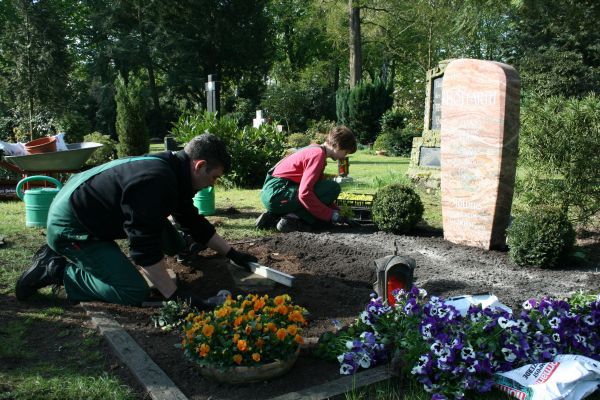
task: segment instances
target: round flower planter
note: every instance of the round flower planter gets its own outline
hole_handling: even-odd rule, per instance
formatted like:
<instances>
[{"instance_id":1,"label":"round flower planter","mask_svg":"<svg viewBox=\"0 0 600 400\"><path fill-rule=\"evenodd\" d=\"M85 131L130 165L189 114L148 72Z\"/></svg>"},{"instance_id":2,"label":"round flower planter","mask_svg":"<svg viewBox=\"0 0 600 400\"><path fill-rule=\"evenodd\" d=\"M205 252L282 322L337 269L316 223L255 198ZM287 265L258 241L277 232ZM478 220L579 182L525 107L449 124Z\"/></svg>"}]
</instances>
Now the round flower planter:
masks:
<instances>
[{"instance_id":1,"label":"round flower planter","mask_svg":"<svg viewBox=\"0 0 600 400\"><path fill-rule=\"evenodd\" d=\"M266 364L254 366L223 367L199 366L200 374L206 378L210 378L220 383L235 384L240 384L265 381L275 378L284 374L290 370L298 358L299 350L286 360L279 360Z\"/></svg>"},{"instance_id":2,"label":"round flower planter","mask_svg":"<svg viewBox=\"0 0 600 400\"><path fill-rule=\"evenodd\" d=\"M26 143L25 148L29 154L35 154L55 152L56 150L56 137L42 137Z\"/></svg>"}]
</instances>

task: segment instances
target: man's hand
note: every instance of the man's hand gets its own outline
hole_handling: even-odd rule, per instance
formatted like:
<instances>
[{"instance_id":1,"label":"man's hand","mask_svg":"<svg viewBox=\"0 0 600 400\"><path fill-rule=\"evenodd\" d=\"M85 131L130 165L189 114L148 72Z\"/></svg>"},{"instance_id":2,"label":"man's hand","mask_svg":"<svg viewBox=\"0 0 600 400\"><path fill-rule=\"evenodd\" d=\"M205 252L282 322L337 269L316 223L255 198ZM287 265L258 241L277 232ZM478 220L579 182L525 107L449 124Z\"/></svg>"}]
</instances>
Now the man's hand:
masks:
<instances>
[{"instance_id":1,"label":"man's hand","mask_svg":"<svg viewBox=\"0 0 600 400\"><path fill-rule=\"evenodd\" d=\"M239 266L245 268L248 272L252 272L251 271L249 263L252 262L257 262L257 258L250 254L236 251L232 247L226 255L229 259Z\"/></svg>"}]
</instances>

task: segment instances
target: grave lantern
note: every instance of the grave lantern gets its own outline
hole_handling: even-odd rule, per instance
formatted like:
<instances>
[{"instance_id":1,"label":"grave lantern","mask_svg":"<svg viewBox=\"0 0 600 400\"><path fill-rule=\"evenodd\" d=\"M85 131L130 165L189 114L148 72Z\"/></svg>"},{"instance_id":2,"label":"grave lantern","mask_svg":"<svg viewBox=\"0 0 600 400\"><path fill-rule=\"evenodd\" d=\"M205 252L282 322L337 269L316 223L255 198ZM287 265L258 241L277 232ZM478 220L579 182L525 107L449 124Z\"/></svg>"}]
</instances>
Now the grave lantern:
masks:
<instances>
[{"instance_id":1,"label":"grave lantern","mask_svg":"<svg viewBox=\"0 0 600 400\"><path fill-rule=\"evenodd\" d=\"M395 303L395 299L392 293L396 290L403 289L407 291L412 288L413 280L413 274L416 263L414 259L407 256L391 255L375 260L376 281L373 286L376 293L383 298L386 303L392 307Z\"/></svg>"},{"instance_id":2,"label":"grave lantern","mask_svg":"<svg viewBox=\"0 0 600 400\"><path fill-rule=\"evenodd\" d=\"M345 177L349 175L349 159L350 158L346 157L345 158L338 160L338 176Z\"/></svg>"}]
</instances>

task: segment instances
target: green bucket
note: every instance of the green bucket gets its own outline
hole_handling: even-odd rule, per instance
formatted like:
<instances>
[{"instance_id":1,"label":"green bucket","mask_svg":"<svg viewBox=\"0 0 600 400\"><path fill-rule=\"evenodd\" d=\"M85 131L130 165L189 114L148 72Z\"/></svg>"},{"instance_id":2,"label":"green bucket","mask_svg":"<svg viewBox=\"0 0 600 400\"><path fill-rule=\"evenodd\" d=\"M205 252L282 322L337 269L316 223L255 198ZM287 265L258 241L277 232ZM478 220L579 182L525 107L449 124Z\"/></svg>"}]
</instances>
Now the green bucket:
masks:
<instances>
[{"instance_id":1,"label":"green bucket","mask_svg":"<svg viewBox=\"0 0 600 400\"><path fill-rule=\"evenodd\" d=\"M194 206L198 209L199 213L206 216L215 214L215 197L213 185L208 187L197 192L193 200Z\"/></svg>"},{"instance_id":2,"label":"green bucket","mask_svg":"<svg viewBox=\"0 0 600 400\"><path fill-rule=\"evenodd\" d=\"M26 222L26 227L46 227L49 208L54 198L62 187L61 182L54 178L38 175L25 178L18 182L16 189L17 196L25 202ZM55 188L35 188L26 190L23 192L22 188L25 183L33 181L41 181L49 181L57 187Z\"/></svg>"}]
</instances>

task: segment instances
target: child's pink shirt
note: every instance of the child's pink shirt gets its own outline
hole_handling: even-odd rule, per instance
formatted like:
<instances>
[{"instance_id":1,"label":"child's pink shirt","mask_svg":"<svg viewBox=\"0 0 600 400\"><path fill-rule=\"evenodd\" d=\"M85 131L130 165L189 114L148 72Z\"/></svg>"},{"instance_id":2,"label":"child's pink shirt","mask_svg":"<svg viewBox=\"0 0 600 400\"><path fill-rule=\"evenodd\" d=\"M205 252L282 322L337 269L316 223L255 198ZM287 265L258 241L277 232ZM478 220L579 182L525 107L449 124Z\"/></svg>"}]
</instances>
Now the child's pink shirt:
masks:
<instances>
[{"instance_id":1,"label":"child's pink shirt","mask_svg":"<svg viewBox=\"0 0 600 400\"><path fill-rule=\"evenodd\" d=\"M333 209L329 207L320 201L314 192L314 185L322 178L326 163L326 151L320 146L311 146L294 153L280 161L276 167L272 175L275 177L287 179L299 184L298 195L299 202L313 215L320 220L329 221L332 217Z\"/></svg>"}]
</instances>

